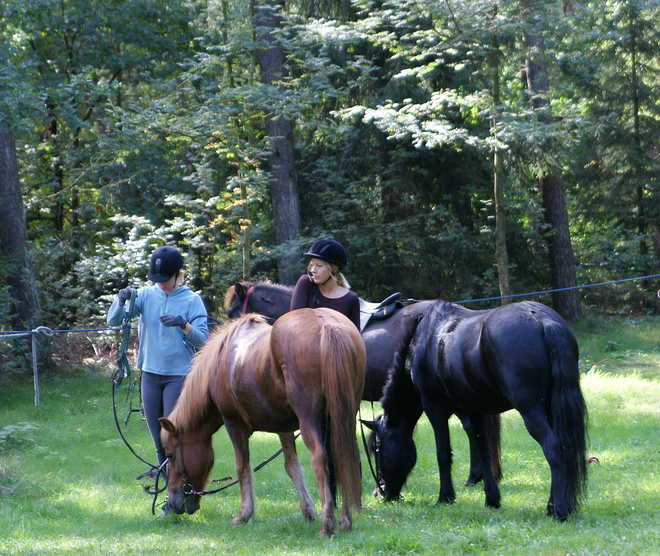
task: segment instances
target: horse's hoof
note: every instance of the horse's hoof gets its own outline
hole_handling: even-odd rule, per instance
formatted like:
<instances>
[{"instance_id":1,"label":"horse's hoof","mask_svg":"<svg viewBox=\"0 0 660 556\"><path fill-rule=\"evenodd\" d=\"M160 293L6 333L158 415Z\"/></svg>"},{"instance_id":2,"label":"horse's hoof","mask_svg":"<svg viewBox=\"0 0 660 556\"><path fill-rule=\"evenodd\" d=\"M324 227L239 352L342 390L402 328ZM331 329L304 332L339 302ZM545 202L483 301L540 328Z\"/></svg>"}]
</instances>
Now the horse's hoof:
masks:
<instances>
[{"instance_id":1,"label":"horse's hoof","mask_svg":"<svg viewBox=\"0 0 660 556\"><path fill-rule=\"evenodd\" d=\"M475 477L471 475L468 478L464 483L463 486L465 487L469 487L477 485L482 479L481 477Z\"/></svg>"},{"instance_id":2,"label":"horse's hoof","mask_svg":"<svg viewBox=\"0 0 660 556\"><path fill-rule=\"evenodd\" d=\"M334 530L329 530L325 528L324 528L320 531L319 536L319 538L322 539L331 538L335 536Z\"/></svg>"},{"instance_id":3,"label":"horse's hoof","mask_svg":"<svg viewBox=\"0 0 660 556\"><path fill-rule=\"evenodd\" d=\"M316 520L314 509L310 511L303 511L302 514L303 520L310 522L312 522Z\"/></svg>"},{"instance_id":4,"label":"horse's hoof","mask_svg":"<svg viewBox=\"0 0 660 556\"><path fill-rule=\"evenodd\" d=\"M351 531L352 529L352 521L346 518L340 519L338 527L338 529L342 531Z\"/></svg>"},{"instance_id":5,"label":"horse's hoof","mask_svg":"<svg viewBox=\"0 0 660 556\"><path fill-rule=\"evenodd\" d=\"M241 516L237 516L232 520L232 524L235 525L239 525L243 523L251 523L252 521L252 516L247 517Z\"/></svg>"},{"instance_id":6,"label":"horse's hoof","mask_svg":"<svg viewBox=\"0 0 660 556\"><path fill-rule=\"evenodd\" d=\"M547 509L547 515L554 517L558 521L562 523L566 521L568 516L575 510L569 505L559 505L559 506L552 502L548 502Z\"/></svg>"}]
</instances>

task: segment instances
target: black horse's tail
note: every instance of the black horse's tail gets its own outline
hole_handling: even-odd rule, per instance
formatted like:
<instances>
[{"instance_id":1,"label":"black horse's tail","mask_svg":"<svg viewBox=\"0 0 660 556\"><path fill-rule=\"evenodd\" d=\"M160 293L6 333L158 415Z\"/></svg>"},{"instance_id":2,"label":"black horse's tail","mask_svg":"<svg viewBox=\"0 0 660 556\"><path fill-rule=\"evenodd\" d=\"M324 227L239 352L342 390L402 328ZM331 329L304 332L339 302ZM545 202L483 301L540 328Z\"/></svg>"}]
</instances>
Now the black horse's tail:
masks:
<instances>
[{"instance_id":1,"label":"black horse's tail","mask_svg":"<svg viewBox=\"0 0 660 556\"><path fill-rule=\"evenodd\" d=\"M551 394L549 416L552 428L559 439L561 455L561 463L565 484L566 499L571 507L569 511L577 509L581 500L586 492L587 482L587 465L586 461L588 413L579 382L578 353L577 343L567 323L554 321L544 325L546 344L552 365L551 378Z\"/></svg>"},{"instance_id":2,"label":"black horse's tail","mask_svg":"<svg viewBox=\"0 0 660 556\"><path fill-rule=\"evenodd\" d=\"M494 414L492 415L486 415L484 421L485 428L491 464L491 469L494 476L497 481L501 480L503 475L501 459L501 418L500 414Z\"/></svg>"}]
</instances>

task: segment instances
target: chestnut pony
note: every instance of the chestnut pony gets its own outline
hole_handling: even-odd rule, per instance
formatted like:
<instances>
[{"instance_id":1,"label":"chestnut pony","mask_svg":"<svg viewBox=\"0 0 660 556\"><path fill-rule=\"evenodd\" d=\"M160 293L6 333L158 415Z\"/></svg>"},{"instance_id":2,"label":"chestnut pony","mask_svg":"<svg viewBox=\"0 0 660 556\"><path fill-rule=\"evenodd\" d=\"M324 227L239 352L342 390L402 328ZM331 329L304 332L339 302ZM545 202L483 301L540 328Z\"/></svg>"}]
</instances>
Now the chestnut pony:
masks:
<instances>
[{"instance_id":1,"label":"chestnut pony","mask_svg":"<svg viewBox=\"0 0 660 556\"><path fill-rule=\"evenodd\" d=\"M241 506L234 524L250 521L254 514L253 473L249 458L249 438L255 430L279 434L284 456L285 468L297 488L303 519L315 520L314 504L304 484L302 469L296 453L294 432L299 429L305 444L312 454L312 466L318 482L321 505L322 537L332 535L336 529L335 503L328 477L329 456L334 467L337 486L341 489L342 504L338 527L341 531L352 528L352 509L360 510L362 488L358 447L356 439L356 416L364 384L366 352L359 332L349 320L338 312L327 309L302 309L288 313L271 327L260 315L248 314L220 327L196 355L175 408L169 416L160 420L169 464L167 503L175 513L192 513L197 510L214 461L212 435L224 424L234 447L241 498ZM324 429L327 423L330 438L328 454L324 445Z\"/></svg>"}]
</instances>

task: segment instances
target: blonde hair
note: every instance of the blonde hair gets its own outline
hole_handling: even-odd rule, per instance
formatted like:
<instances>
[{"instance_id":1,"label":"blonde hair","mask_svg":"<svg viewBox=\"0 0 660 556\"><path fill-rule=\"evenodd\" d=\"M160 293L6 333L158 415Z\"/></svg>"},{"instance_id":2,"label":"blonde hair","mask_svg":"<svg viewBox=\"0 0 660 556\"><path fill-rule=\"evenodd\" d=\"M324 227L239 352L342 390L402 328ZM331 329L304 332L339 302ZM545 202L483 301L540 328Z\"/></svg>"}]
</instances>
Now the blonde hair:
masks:
<instances>
[{"instance_id":1,"label":"blonde hair","mask_svg":"<svg viewBox=\"0 0 660 556\"><path fill-rule=\"evenodd\" d=\"M350 285L345 277L341 271L338 265L322 259L315 259L322 261L330 271L331 276L339 286L350 290ZM308 272L311 271L311 267L312 263L311 258L307 268Z\"/></svg>"}]
</instances>

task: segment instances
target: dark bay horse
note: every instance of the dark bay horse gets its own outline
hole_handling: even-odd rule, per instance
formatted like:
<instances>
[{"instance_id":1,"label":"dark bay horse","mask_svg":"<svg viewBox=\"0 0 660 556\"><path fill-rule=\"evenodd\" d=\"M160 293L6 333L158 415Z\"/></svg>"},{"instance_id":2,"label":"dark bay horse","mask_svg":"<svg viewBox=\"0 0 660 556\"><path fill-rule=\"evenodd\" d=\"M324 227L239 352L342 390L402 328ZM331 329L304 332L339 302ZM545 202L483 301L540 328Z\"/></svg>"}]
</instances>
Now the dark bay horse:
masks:
<instances>
[{"instance_id":1,"label":"dark bay horse","mask_svg":"<svg viewBox=\"0 0 660 556\"><path fill-rule=\"evenodd\" d=\"M311 521L315 518L314 505L305 486L301 466L297 456L293 432L299 429L305 444L312 454L312 466L320 487L322 537L332 535L336 528L335 505L328 478L328 457L332 457L337 485L341 488L342 505L338 528L349 531L352 526L352 509L360 509L362 489L358 448L355 433L357 412L363 387L366 354L363 341L351 321L336 311L301 309L289 313L271 327L261 315L249 314L226 324L216 331L196 355L175 408L168 417L160 419L169 467L167 503L175 513L196 512L214 461L212 435L224 424L234 448L241 495L241 508L233 523L248 522L254 513L253 474L249 459L249 438L255 430L279 434L285 461L285 469L295 484L303 517ZM326 453L322 431L327 421L330 428L330 454Z\"/></svg>"},{"instance_id":2,"label":"dark bay horse","mask_svg":"<svg viewBox=\"0 0 660 556\"><path fill-rule=\"evenodd\" d=\"M425 300L406 305L385 320L370 321L362 332L367 352L367 361L364 390L361 399L368 401L378 401L382 396L393 365L405 361L409 345L415 333L418 323L434 305L434 300ZM293 288L268 282L253 283L243 282L230 287L225 296L225 308L229 318L233 319L245 313L253 312L263 315L271 323L289 311ZM486 418L487 437L489 442L490 459L494 476L499 479L501 475L500 442L500 416L496 414ZM473 435L468 418L460 413L459 417L468 435L470 443L470 471L465 486L477 484L483 477Z\"/></svg>"},{"instance_id":3,"label":"dark bay horse","mask_svg":"<svg viewBox=\"0 0 660 556\"><path fill-rule=\"evenodd\" d=\"M500 492L488 463L489 452L483 441L484 415L504 412L513 408L519 412L530 435L540 444L551 471L551 485L547 513L562 521L576 509L587 484L586 463L587 412L579 381L577 342L566 322L554 311L537 302L520 302L488 310L476 311L438 300L418 325L408 358L408 370L402 365L395 369L381 402L385 415L370 426L375 430L377 451L376 458L377 468L388 499L396 499L416 461L416 449L413 439L413 430L422 413L426 413L433 428L440 475L440 490L438 502L454 502L455 495L451 479L451 453L448 418L456 412L467 412L474 429L478 452L481 457L487 506L500 507Z\"/></svg>"}]
</instances>

